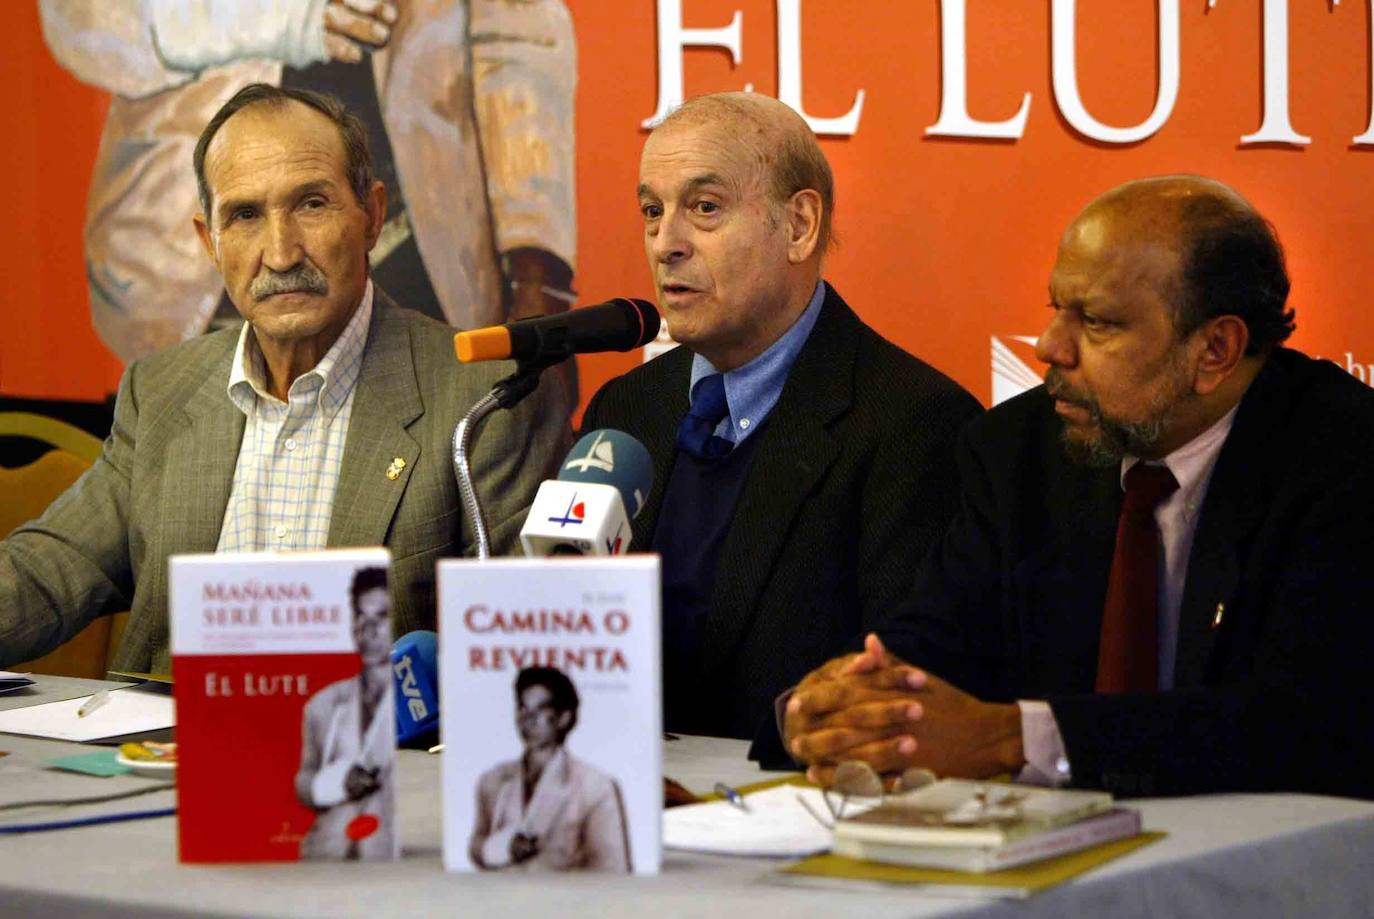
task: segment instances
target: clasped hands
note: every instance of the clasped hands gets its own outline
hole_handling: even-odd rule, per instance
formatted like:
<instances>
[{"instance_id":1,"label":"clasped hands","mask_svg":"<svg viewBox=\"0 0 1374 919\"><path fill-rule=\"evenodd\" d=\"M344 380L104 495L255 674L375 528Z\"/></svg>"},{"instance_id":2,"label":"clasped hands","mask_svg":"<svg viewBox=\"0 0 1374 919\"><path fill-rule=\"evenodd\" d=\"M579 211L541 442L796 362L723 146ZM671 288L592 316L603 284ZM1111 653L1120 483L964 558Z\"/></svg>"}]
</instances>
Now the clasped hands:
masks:
<instances>
[{"instance_id":1,"label":"clasped hands","mask_svg":"<svg viewBox=\"0 0 1374 919\"><path fill-rule=\"evenodd\" d=\"M984 703L933 674L910 665L888 652L876 634L869 634L862 652L833 659L807 676L796 688L786 706L783 735L790 754L808 766L807 779L824 787L833 784L836 766L848 760L868 763L891 788L905 769L922 766L943 777L984 778L1017 771L1024 765L1019 707L1015 704Z\"/></svg>"}]
</instances>

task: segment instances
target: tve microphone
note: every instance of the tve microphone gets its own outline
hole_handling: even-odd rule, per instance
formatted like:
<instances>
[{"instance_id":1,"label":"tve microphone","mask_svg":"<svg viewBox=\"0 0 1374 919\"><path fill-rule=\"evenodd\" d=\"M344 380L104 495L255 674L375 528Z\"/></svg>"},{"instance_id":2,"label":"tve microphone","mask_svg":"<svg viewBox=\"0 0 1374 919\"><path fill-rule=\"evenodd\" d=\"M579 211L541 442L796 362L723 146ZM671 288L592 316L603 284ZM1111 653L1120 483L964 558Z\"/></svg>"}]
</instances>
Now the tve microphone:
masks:
<instances>
[{"instance_id":1,"label":"tve microphone","mask_svg":"<svg viewBox=\"0 0 1374 919\"><path fill-rule=\"evenodd\" d=\"M437 667L437 635L434 631L418 630L405 634L395 642L391 655L397 723L397 738L400 745L413 744L437 731L439 717Z\"/></svg>"},{"instance_id":2,"label":"tve microphone","mask_svg":"<svg viewBox=\"0 0 1374 919\"><path fill-rule=\"evenodd\" d=\"M628 351L652 341L658 334L661 319L654 306L645 300L619 298L602 304L574 309L560 314L521 320L503 325L461 332L455 335L454 344L458 359L463 362L510 359L549 366L577 353L612 351Z\"/></svg>"},{"instance_id":3,"label":"tve microphone","mask_svg":"<svg viewBox=\"0 0 1374 919\"><path fill-rule=\"evenodd\" d=\"M627 553L631 539L630 521L639 513L653 483L654 467L647 449L632 436L614 429L600 429L583 436L573 447L563 465L557 480L546 481L540 486L520 534L527 557L542 557L552 555L619 555Z\"/></svg>"}]
</instances>

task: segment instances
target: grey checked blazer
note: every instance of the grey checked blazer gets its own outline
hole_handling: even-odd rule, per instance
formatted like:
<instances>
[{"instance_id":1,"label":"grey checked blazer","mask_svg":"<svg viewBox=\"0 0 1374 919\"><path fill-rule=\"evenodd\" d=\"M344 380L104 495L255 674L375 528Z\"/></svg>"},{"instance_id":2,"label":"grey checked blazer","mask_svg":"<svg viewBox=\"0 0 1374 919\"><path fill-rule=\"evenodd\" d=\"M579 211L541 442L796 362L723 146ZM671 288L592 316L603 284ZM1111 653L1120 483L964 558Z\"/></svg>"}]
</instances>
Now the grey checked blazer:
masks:
<instances>
[{"instance_id":1,"label":"grey checked blazer","mask_svg":"<svg viewBox=\"0 0 1374 919\"><path fill-rule=\"evenodd\" d=\"M215 551L246 419L225 394L238 331L231 328L187 342L132 364L121 379L112 431L97 462L37 520L24 525L0 543L0 667L48 652L100 615L128 609L132 613L113 667L129 671L170 672L167 560L171 554ZM472 549L451 464L451 435L458 420L512 365L501 363L461 366L454 359L451 328L398 307L379 289L346 440L327 544L331 547L386 545L392 553L392 623L394 634L435 626L435 560ZM480 433L472 465L497 554L514 546L525 512L540 481L554 477L570 442L567 401L550 381L512 411L493 414ZM385 472L397 456L406 461L399 477L390 481Z\"/></svg>"}]
</instances>

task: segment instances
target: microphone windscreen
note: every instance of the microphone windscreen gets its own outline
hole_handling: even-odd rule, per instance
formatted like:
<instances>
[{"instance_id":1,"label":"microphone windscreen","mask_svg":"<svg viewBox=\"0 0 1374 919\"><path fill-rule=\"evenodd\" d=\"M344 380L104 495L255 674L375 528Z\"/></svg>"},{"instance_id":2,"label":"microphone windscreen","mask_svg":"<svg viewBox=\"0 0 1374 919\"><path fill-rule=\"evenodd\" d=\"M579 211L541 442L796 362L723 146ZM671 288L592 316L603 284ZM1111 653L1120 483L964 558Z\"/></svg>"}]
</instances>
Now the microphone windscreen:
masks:
<instances>
[{"instance_id":1,"label":"microphone windscreen","mask_svg":"<svg viewBox=\"0 0 1374 919\"><path fill-rule=\"evenodd\" d=\"M457 333L454 339L455 352L459 360L463 363L492 360L503 360L511 357L512 343L509 330L503 326L495 326Z\"/></svg>"},{"instance_id":2,"label":"microphone windscreen","mask_svg":"<svg viewBox=\"0 0 1374 919\"><path fill-rule=\"evenodd\" d=\"M454 338L454 351L461 362L513 359L545 366L564 360L574 354L632 350L655 340L662 321L654 305L644 300L618 298L601 304L578 308L566 312L517 320L503 325L458 332Z\"/></svg>"},{"instance_id":3,"label":"microphone windscreen","mask_svg":"<svg viewBox=\"0 0 1374 919\"><path fill-rule=\"evenodd\" d=\"M654 480L653 462L646 447L628 433L612 429L598 429L585 435L575 444L565 460L559 474L559 480L609 485L618 488L626 514L632 519L637 516L647 497Z\"/></svg>"},{"instance_id":4,"label":"microphone windscreen","mask_svg":"<svg viewBox=\"0 0 1374 919\"><path fill-rule=\"evenodd\" d=\"M403 745L425 736L437 729L439 714L437 647L437 635L434 631L418 630L405 634L395 642L391 654L397 723L397 740Z\"/></svg>"},{"instance_id":5,"label":"microphone windscreen","mask_svg":"<svg viewBox=\"0 0 1374 919\"><path fill-rule=\"evenodd\" d=\"M628 350L646 345L655 340L659 332L661 324L661 317L656 307L650 302L635 298L622 298L611 302L628 304L629 308L628 312L634 316L638 324L638 334L633 344L622 350Z\"/></svg>"}]
</instances>

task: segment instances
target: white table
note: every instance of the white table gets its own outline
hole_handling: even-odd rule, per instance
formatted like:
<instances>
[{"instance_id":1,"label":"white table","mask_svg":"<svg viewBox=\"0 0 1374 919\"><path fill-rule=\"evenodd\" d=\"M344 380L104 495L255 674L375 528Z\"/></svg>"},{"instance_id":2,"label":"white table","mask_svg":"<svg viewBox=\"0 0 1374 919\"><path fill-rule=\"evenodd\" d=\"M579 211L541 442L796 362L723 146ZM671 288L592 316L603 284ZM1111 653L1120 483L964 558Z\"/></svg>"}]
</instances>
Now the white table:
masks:
<instances>
[{"instance_id":1,"label":"white table","mask_svg":"<svg viewBox=\"0 0 1374 919\"><path fill-rule=\"evenodd\" d=\"M1139 801L1147 828L1166 830L1170 836L1073 882L1023 902L945 899L904 890L867 891L788 888L769 881L776 862L666 854L662 876L649 878L578 874L513 876L447 874L441 869L439 757L403 750L398 770L403 858L398 864L201 866L176 863L174 817L51 832L0 836L0 916L195 915L329 916L438 915L508 916L535 919L544 915L665 919L669 917L889 917L955 915L1036 917L1303 916L1309 919L1374 915L1374 802L1299 795L1239 795ZM148 780L126 776L100 780L50 769L41 760L90 750L82 745L0 735L0 803L43 797L79 797L137 787ZM767 777L744 759L745 742L710 738L685 738L665 744L665 769L694 791L705 792L718 780L741 784ZM0 708L85 695L102 683L42 677L39 690L0 696ZM165 791L119 803L122 810L173 805L174 793Z\"/></svg>"}]
</instances>

